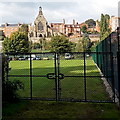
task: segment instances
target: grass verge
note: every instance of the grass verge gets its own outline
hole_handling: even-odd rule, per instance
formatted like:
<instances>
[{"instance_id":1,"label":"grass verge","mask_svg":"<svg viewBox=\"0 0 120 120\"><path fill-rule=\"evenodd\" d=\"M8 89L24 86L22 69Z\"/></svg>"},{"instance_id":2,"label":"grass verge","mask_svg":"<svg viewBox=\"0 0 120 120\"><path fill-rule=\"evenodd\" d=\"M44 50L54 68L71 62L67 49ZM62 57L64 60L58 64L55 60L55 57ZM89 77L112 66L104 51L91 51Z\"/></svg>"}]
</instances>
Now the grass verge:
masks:
<instances>
[{"instance_id":1,"label":"grass verge","mask_svg":"<svg viewBox=\"0 0 120 120\"><path fill-rule=\"evenodd\" d=\"M77 103L69 102L63 102L45 101L35 101L30 100L32 101L23 101L19 103L10 104L3 108L3 120L11 119L13 120L26 119L30 118L30 120L33 119L40 119L44 118L48 119L74 119L89 119L87 120L94 119L110 119L115 119L119 120L120 118L120 112L116 106L115 104L108 103L104 104L88 103L81 103L75 102Z\"/></svg>"}]
</instances>

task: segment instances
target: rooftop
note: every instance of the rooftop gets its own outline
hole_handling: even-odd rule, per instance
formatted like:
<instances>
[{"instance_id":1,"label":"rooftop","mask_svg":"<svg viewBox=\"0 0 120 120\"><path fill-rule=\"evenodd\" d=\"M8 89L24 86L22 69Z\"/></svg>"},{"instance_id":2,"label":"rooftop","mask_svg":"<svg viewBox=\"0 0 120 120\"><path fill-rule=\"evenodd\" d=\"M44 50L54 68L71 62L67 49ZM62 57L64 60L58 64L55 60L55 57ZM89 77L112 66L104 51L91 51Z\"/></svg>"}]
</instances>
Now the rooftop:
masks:
<instances>
[{"instance_id":1,"label":"rooftop","mask_svg":"<svg viewBox=\"0 0 120 120\"><path fill-rule=\"evenodd\" d=\"M5 26L10 27L16 27L22 24L11 24L5 23L7 24L1 24L0 28L1 27L7 27Z\"/></svg>"}]
</instances>

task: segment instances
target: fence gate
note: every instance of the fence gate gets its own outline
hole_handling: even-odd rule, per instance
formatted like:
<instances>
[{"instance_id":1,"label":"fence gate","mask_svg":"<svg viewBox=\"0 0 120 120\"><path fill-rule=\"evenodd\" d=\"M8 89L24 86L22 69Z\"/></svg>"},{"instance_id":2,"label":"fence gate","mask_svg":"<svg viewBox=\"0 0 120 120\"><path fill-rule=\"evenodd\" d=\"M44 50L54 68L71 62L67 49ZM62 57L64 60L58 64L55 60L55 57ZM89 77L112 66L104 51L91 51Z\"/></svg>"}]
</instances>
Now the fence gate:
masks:
<instances>
[{"instance_id":1,"label":"fence gate","mask_svg":"<svg viewBox=\"0 0 120 120\"><path fill-rule=\"evenodd\" d=\"M19 94L21 98L46 100L67 101L72 101L93 102L114 102L115 98L114 89L114 83L112 59L112 53L95 53L97 52L89 53L82 52L76 53L38 53L16 54L7 54L9 62L9 66L10 70L7 74L9 80L19 80L23 82L24 84L24 90L19 90L18 93ZM110 99L105 87L103 80L105 77L113 91L113 97L114 98ZM109 61L103 61L105 57ZM103 74L101 76L100 69ZM102 65L102 70L101 68ZM109 70L108 68L109 65Z\"/></svg>"}]
</instances>

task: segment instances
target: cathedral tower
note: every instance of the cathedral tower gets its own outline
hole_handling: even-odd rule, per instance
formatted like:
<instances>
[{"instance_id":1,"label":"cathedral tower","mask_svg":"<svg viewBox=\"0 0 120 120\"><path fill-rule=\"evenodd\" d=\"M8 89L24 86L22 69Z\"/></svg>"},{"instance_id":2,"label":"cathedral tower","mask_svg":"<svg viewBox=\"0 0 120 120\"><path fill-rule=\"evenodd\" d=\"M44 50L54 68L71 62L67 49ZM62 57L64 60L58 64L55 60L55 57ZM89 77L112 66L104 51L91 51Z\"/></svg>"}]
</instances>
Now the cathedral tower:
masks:
<instances>
[{"instance_id":1,"label":"cathedral tower","mask_svg":"<svg viewBox=\"0 0 120 120\"><path fill-rule=\"evenodd\" d=\"M34 36L37 37L43 37L43 38L47 37L48 30L48 26L47 28L48 24L43 14L42 9L43 8L39 7L39 11L38 15L35 20L34 23Z\"/></svg>"},{"instance_id":2,"label":"cathedral tower","mask_svg":"<svg viewBox=\"0 0 120 120\"><path fill-rule=\"evenodd\" d=\"M34 44L35 42L39 43L40 39L47 38L49 34L48 32L49 30L48 24L44 16L42 11L42 7L39 7L39 11L37 16L34 22L34 23L33 27L31 24L29 27L29 40L33 42Z\"/></svg>"}]
</instances>

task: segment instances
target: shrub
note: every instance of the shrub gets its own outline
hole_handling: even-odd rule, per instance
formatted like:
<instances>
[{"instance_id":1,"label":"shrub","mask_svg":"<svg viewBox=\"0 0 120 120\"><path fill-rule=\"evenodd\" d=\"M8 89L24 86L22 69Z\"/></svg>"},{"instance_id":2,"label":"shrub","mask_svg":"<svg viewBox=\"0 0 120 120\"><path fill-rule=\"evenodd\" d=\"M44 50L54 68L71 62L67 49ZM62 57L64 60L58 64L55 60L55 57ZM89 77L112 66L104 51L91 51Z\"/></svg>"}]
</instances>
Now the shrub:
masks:
<instances>
[{"instance_id":1,"label":"shrub","mask_svg":"<svg viewBox=\"0 0 120 120\"><path fill-rule=\"evenodd\" d=\"M3 81L3 85L2 83L3 87L3 91L2 89L3 94L2 95L3 101L12 101L10 102L17 100L18 100L19 97L17 93L17 90L25 88L24 87L24 86L22 82L18 80L12 81L6 80L8 81Z\"/></svg>"},{"instance_id":2,"label":"shrub","mask_svg":"<svg viewBox=\"0 0 120 120\"><path fill-rule=\"evenodd\" d=\"M25 88L24 87L24 86L22 82L18 80L14 81L16 80L12 81L10 81L7 76L7 74L8 74L10 69L9 66L9 61L7 57L3 55L2 62L2 97L3 101L10 101L8 102L12 101L11 102L19 99L18 98L17 90Z\"/></svg>"}]
</instances>

